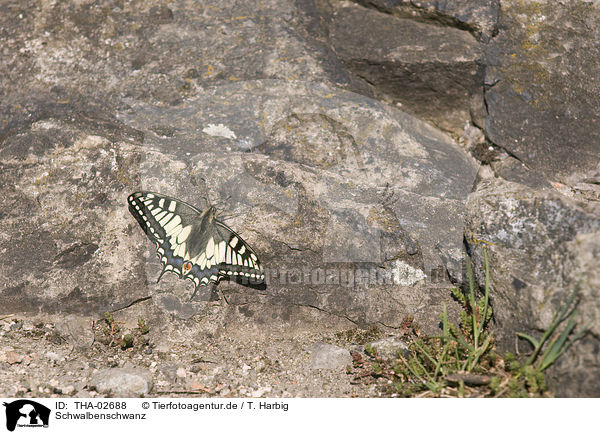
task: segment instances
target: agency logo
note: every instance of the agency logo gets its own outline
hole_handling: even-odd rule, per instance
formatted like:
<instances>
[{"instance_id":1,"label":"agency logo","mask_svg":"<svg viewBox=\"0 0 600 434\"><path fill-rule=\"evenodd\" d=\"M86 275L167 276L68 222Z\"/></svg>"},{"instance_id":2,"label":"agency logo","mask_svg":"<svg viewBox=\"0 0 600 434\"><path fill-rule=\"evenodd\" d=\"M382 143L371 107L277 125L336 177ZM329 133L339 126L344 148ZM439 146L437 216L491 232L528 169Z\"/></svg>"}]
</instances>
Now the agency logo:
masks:
<instances>
[{"instance_id":1,"label":"agency logo","mask_svg":"<svg viewBox=\"0 0 600 434\"><path fill-rule=\"evenodd\" d=\"M22 399L7 403L2 403L6 408L6 426L9 431L14 431L16 427L48 427L51 410L43 405L31 400Z\"/></svg>"}]
</instances>

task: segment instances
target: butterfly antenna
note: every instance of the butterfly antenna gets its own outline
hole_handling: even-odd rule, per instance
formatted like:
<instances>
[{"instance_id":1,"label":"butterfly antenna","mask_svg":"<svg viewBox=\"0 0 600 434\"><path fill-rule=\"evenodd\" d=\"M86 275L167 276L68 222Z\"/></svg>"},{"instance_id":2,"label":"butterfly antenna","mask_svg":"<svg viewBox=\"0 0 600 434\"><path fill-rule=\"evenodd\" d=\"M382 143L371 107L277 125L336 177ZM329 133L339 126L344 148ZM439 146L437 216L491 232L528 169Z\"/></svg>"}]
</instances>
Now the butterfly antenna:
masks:
<instances>
[{"instance_id":1,"label":"butterfly antenna","mask_svg":"<svg viewBox=\"0 0 600 434\"><path fill-rule=\"evenodd\" d=\"M230 203L232 197L229 193L225 198L214 202L214 204L215 208L219 209L223 209L226 208L226 204Z\"/></svg>"},{"instance_id":2,"label":"butterfly antenna","mask_svg":"<svg viewBox=\"0 0 600 434\"><path fill-rule=\"evenodd\" d=\"M218 216L219 220L225 221L230 219L242 216L245 213L239 212L238 213L234 213L220 214Z\"/></svg>"},{"instance_id":3,"label":"butterfly antenna","mask_svg":"<svg viewBox=\"0 0 600 434\"><path fill-rule=\"evenodd\" d=\"M204 202L203 207L202 205L201 209L206 209L212 206L212 205L208 192L205 194L203 194L200 196L201 198Z\"/></svg>"},{"instance_id":4,"label":"butterfly antenna","mask_svg":"<svg viewBox=\"0 0 600 434\"><path fill-rule=\"evenodd\" d=\"M204 200L205 203L203 209L208 208L212 206L212 202L210 198L210 190L207 183L205 178L200 177L201 183L200 183L203 188L199 188L199 190L203 190L204 191L200 193L200 197ZM200 187L200 185L197 186Z\"/></svg>"}]
</instances>

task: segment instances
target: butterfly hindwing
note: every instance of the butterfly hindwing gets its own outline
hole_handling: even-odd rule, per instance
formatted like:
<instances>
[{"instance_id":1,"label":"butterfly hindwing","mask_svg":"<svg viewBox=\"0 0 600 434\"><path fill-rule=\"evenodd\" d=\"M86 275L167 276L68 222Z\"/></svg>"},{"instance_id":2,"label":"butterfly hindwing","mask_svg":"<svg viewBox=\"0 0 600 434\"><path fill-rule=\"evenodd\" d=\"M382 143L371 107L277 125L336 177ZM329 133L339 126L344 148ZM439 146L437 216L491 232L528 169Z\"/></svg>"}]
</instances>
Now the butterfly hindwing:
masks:
<instances>
[{"instance_id":1,"label":"butterfly hindwing","mask_svg":"<svg viewBox=\"0 0 600 434\"><path fill-rule=\"evenodd\" d=\"M136 192L128 197L129 209L151 241L155 243L157 254L163 265L159 280L165 272L172 272L180 277L192 280L195 286L194 296L199 287L212 283L216 284L223 279L230 279L246 285L260 288L264 288L264 274L257 256L247 243L226 225L215 218L215 210L211 207L202 211L185 202L160 194L149 192Z\"/></svg>"},{"instance_id":2,"label":"butterfly hindwing","mask_svg":"<svg viewBox=\"0 0 600 434\"><path fill-rule=\"evenodd\" d=\"M219 239L223 240L221 255L219 266L219 273L225 277L241 282L246 281L255 282L264 280L263 271L256 254L244 240L236 233L223 223L217 220L216 223L216 230Z\"/></svg>"}]
</instances>

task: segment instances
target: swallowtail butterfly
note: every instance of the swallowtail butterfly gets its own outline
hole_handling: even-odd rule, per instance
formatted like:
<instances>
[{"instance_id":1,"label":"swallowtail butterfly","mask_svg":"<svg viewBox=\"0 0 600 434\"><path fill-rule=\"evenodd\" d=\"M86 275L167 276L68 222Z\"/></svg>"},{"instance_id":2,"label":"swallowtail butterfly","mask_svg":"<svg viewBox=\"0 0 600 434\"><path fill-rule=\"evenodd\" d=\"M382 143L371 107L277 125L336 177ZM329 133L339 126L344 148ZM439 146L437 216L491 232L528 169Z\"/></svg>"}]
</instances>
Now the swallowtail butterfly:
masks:
<instances>
[{"instance_id":1,"label":"swallowtail butterfly","mask_svg":"<svg viewBox=\"0 0 600 434\"><path fill-rule=\"evenodd\" d=\"M200 287L210 284L216 284L223 279L231 280L254 288L265 289L264 272L256 254L241 237L221 221L216 219L214 206L202 211L187 203L164 195L145 191L132 193L128 198L129 210L136 219L150 240L155 243L158 256L163 266L157 281L168 271L176 274L182 279L190 279L194 284L193 298Z\"/></svg>"}]
</instances>

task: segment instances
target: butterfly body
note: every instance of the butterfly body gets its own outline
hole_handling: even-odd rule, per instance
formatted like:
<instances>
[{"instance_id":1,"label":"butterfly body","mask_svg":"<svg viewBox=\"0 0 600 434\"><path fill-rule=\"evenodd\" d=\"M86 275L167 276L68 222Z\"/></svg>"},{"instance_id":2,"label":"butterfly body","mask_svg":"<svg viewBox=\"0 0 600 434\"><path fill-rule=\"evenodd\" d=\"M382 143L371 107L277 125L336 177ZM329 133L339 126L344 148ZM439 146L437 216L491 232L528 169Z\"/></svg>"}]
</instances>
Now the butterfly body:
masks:
<instances>
[{"instance_id":1,"label":"butterfly body","mask_svg":"<svg viewBox=\"0 0 600 434\"><path fill-rule=\"evenodd\" d=\"M264 272L256 254L240 236L217 218L214 206L202 211L187 203L171 197L152 192L142 191L131 194L128 198L129 210L136 219L150 240L155 243L157 254L163 266L158 280L167 272L171 272L183 279L190 279L195 287L194 296L198 289L211 283L216 284L223 279L232 280L245 285L261 289L265 288L264 279Z\"/></svg>"}]
</instances>

